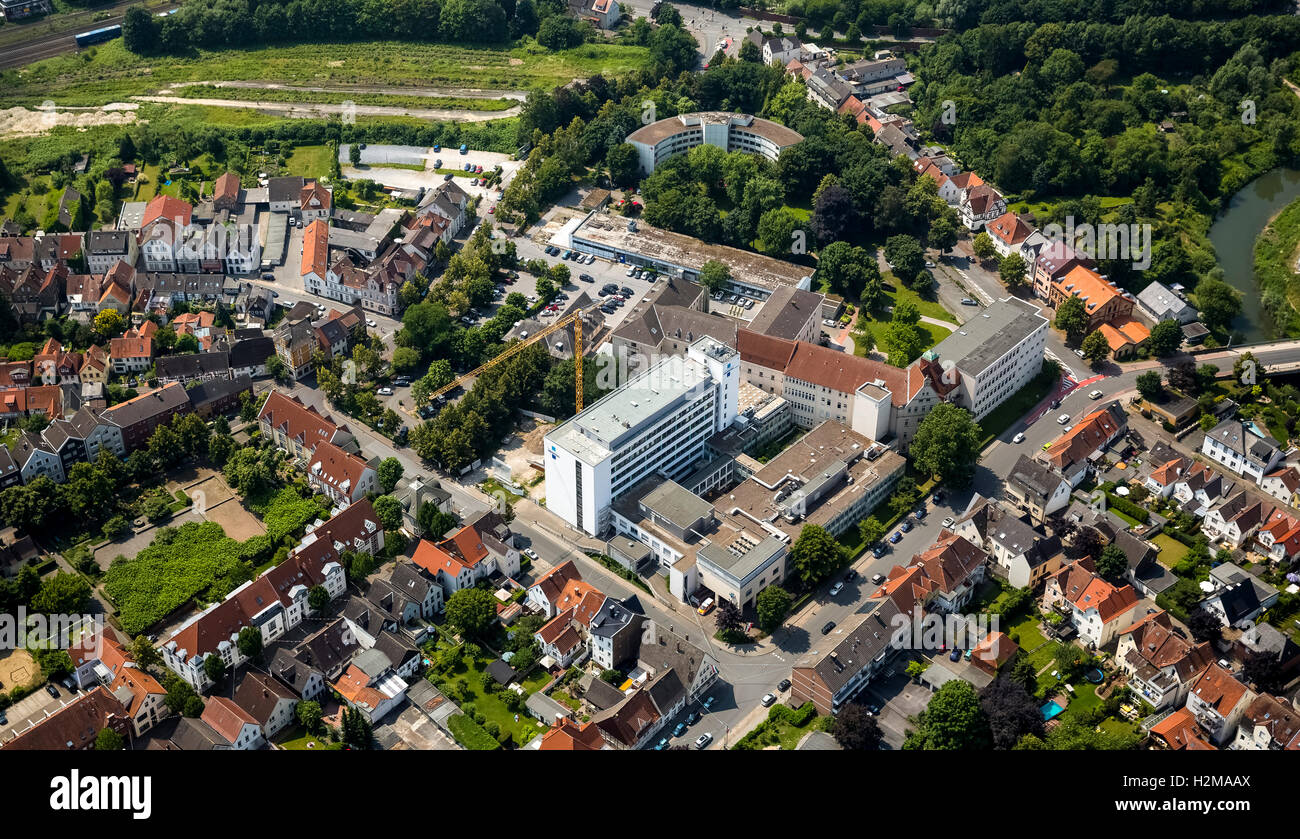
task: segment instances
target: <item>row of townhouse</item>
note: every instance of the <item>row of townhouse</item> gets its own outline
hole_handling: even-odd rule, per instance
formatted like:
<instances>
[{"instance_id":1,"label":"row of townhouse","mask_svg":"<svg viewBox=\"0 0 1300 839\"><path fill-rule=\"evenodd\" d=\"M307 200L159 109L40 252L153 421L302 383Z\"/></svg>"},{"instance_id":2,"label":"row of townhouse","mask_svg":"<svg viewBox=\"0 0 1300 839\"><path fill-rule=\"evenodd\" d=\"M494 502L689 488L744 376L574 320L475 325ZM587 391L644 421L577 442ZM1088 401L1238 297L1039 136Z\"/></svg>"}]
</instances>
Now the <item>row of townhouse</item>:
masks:
<instances>
[{"instance_id":1,"label":"row of townhouse","mask_svg":"<svg viewBox=\"0 0 1300 839\"><path fill-rule=\"evenodd\" d=\"M265 647L302 623L310 615L309 591L320 585L333 601L346 592L346 574L341 555L346 551L374 555L384 547L384 534L369 500L362 499L337 512L330 520L312 525L284 562L234 590L223 600L190 619L160 645L165 664L199 691L207 691L212 685L203 666L208 655L217 655L229 669L243 665L247 660L237 646L238 635L246 626L258 629Z\"/></svg>"},{"instance_id":2,"label":"row of townhouse","mask_svg":"<svg viewBox=\"0 0 1300 839\"><path fill-rule=\"evenodd\" d=\"M365 333L365 320L359 307L344 311L332 310L324 317L308 303L303 302L292 308L272 333L273 348L293 380L301 380L313 372L312 358L318 349L328 360L349 353L357 339ZM317 315L316 321L310 319Z\"/></svg>"},{"instance_id":3,"label":"row of townhouse","mask_svg":"<svg viewBox=\"0 0 1300 839\"><path fill-rule=\"evenodd\" d=\"M376 469L356 453L355 437L347 426L336 424L331 416L321 414L313 407L305 405L296 397L291 397L272 389L267 394L258 413L259 425L264 436L289 455L303 471L312 489L323 494L336 504L352 504L377 491L378 483Z\"/></svg>"}]
</instances>

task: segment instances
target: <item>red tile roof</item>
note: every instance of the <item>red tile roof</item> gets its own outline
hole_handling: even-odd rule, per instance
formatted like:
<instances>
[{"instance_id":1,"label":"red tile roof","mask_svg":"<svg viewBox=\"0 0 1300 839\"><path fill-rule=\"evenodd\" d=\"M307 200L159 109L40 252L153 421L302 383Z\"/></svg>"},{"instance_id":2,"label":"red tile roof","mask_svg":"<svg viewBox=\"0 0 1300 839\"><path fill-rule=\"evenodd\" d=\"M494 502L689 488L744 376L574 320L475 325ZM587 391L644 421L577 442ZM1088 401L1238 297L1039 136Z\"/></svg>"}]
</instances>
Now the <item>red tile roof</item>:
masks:
<instances>
[{"instance_id":1,"label":"red tile roof","mask_svg":"<svg viewBox=\"0 0 1300 839\"><path fill-rule=\"evenodd\" d=\"M271 390L259 413L259 421L266 421L271 427L279 430L291 439L297 440L309 451L314 449L319 443L332 441L340 430L346 430L346 426L336 425L331 416L318 413L313 407L305 405L295 397L286 396L278 391Z\"/></svg>"},{"instance_id":2,"label":"red tile roof","mask_svg":"<svg viewBox=\"0 0 1300 839\"><path fill-rule=\"evenodd\" d=\"M305 276L311 272L322 278L326 276L328 261L328 250L329 228L327 222L319 218L311 222L303 232L303 247L301 265L301 274Z\"/></svg>"},{"instance_id":3,"label":"red tile roof","mask_svg":"<svg viewBox=\"0 0 1300 839\"><path fill-rule=\"evenodd\" d=\"M587 751L597 751L603 749L604 741L597 725L591 722L576 723L566 718L561 720L543 736L539 750Z\"/></svg>"},{"instance_id":4,"label":"red tile roof","mask_svg":"<svg viewBox=\"0 0 1300 839\"><path fill-rule=\"evenodd\" d=\"M200 719L228 742L233 744L238 740L244 725L258 725L257 721L232 700L223 696L213 696L208 699Z\"/></svg>"}]
</instances>

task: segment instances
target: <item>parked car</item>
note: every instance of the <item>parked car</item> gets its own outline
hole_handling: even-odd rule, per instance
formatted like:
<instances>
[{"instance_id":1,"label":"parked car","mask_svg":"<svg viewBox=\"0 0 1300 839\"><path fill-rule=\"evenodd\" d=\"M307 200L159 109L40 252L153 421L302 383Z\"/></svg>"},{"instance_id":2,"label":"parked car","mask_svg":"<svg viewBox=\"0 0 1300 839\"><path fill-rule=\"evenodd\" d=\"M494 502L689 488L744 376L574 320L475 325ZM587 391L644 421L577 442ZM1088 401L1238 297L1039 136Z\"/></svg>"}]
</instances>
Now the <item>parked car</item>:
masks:
<instances>
[{"instance_id":1,"label":"parked car","mask_svg":"<svg viewBox=\"0 0 1300 839\"><path fill-rule=\"evenodd\" d=\"M377 328L377 322L371 318L366 318L366 325L372 328Z\"/></svg>"},{"instance_id":2,"label":"parked car","mask_svg":"<svg viewBox=\"0 0 1300 839\"><path fill-rule=\"evenodd\" d=\"M963 305L972 306L977 306L979 305L977 301L971 298L964 298L959 302Z\"/></svg>"},{"instance_id":3,"label":"parked car","mask_svg":"<svg viewBox=\"0 0 1300 839\"><path fill-rule=\"evenodd\" d=\"M447 173L443 176L444 181L450 181L453 179L454 175L451 173Z\"/></svg>"},{"instance_id":4,"label":"parked car","mask_svg":"<svg viewBox=\"0 0 1300 839\"><path fill-rule=\"evenodd\" d=\"M1069 422L1071 416L1067 413L1062 413L1057 419L1058 424L1064 425Z\"/></svg>"},{"instance_id":5,"label":"parked car","mask_svg":"<svg viewBox=\"0 0 1300 839\"><path fill-rule=\"evenodd\" d=\"M712 735L709 733L705 733L695 740L695 746L697 750L704 750L712 741Z\"/></svg>"},{"instance_id":6,"label":"parked car","mask_svg":"<svg viewBox=\"0 0 1300 839\"><path fill-rule=\"evenodd\" d=\"M782 679L777 686L778 691L783 692L787 690L791 687L791 683L789 679Z\"/></svg>"},{"instance_id":7,"label":"parked car","mask_svg":"<svg viewBox=\"0 0 1300 839\"><path fill-rule=\"evenodd\" d=\"M667 748L668 744L668 738L664 737L665 738L661 738L654 748L654 750L663 750Z\"/></svg>"},{"instance_id":8,"label":"parked car","mask_svg":"<svg viewBox=\"0 0 1300 839\"><path fill-rule=\"evenodd\" d=\"M4 711L0 709L0 725L7 725L8 721L7 717Z\"/></svg>"},{"instance_id":9,"label":"parked car","mask_svg":"<svg viewBox=\"0 0 1300 839\"><path fill-rule=\"evenodd\" d=\"M679 722L674 729L672 737L679 737L685 732L686 728L686 724L683 722Z\"/></svg>"},{"instance_id":10,"label":"parked car","mask_svg":"<svg viewBox=\"0 0 1300 839\"><path fill-rule=\"evenodd\" d=\"M619 290L623 295L627 297L631 297L634 293L631 288L626 286L622 286Z\"/></svg>"},{"instance_id":11,"label":"parked car","mask_svg":"<svg viewBox=\"0 0 1300 839\"><path fill-rule=\"evenodd\" d=\"M707 711L710 710L715 701L715 696L707 696L701 703L702 707Z\"/></svg>"},{"instance_id":12,"label":"parked car","mask_svg":"<svg viewBox=\"0 0 1300 839\"><path fill-rule=\"evenodd\" d=\"M538 555L534 549L530 547L524 549L525 555L534 560L538 560Z\"/></svg>"},{"instance_id":13,"label":"parked car","mask_svg":"<svg viewBox=\"0 0 1300 839\"><path fill-rule=\"evenodd\" d=\"M897 544L902 539L902 535L899 531L895 531L889 538L889 542L892 544Z\"/></svg>"},{"instance_id":14,"label":"parked car","mask_svg":"<svg viewBox=\"0 0 1300 839\"><path fill-rule=\"evenodd\" d=\"M874 584L879 585L884 583L886 579L883 574L878 573L872 576L871 581Z\"/></svg>"},{"instance_id":15,"label":"parked car","mask_svg":"<svg viewBox=\"0 0 1300 839\"><path fill-rule=\"evenodd\" d=\"M1012 442L1017 444L1022 442L1025 438L1023 432L1019 432L1013 436Z\"/></svg>"},{"instance_id":16,"label":"parked car","mask_svg":"<svg viewBox=\"0 0 1300 839\"><path fill-rule=\"evenodd\" d=\"M391 396L394 392L392 388L384 386L378 389L377 394L381 396Z\"/></svg>"},{"instance_id":17,"label":"parked car","mask_svg":"<svg viewBox=\"0 0 1300 839\"><path fill-rule=\"evenodd\" d=\"M771 693L766 693L759 702L764 707L769 707L774 704L777 698L775 694Z\"/></svg>"},{"instance_id":18,"label":"parked car","mask_svg":"<svg viewBox=\"0 0 1300 839\"><path fill-rule=\"evenodd\" d=\"M878 544L873 548L872 552L874 557L879 558L883 556L886 551L885 545Z\"/></svg>"},{"instance_id":19,"label":"parked car","mask_svg":"<svg viewBox=\"0 0 1300 839\"><path fill-rule=\"evenodd\" d=\"M45 688L48 694L54 698L59 698L60 694L57 687L52 683L47 683Z\"/></svg>"},{"instance_id":20,"label":"parked car","mask_svg":"<svg viewBox=\"0 0 1300 839\"><path fill-rule=\"evenodd\" d=\"M951 528L955 524L955 520L952 516L948 516L943 520L942 525L945 528Z\"/></svg>"},{"instance_id":21,"label":"parked car","mask_svg":"<svg viewBox=\"0 0 1300 839\"><path fill-rule=\"evenodd\" d=\"M826 635L828 634L835 628L836 624L834 621L827 621L821 629L821 634Z\"/></svg>"},{"instance_id":22,"label":"parked car","mask_svg":"<svg viewBox=\"0 0 1300 839\"><path fill-rule=\"evenodd\" d=\"M844 586L843 582L836 582L829 591L829 595L833 597L837 595L842 591Z\"/></svg>"},{"instance_id":23,"label":"parked car","mask_svg":"<svg viewBox=\"0 0 1300 839\"><path fill-rule=\"evenodd\" d=\"M923 520L926 514L924 508L919 508L912 513L917 520Z\"/></svg>"},{"instance_id":24,"label":"parked car","mask_svg":"<svg viewBox=\"0 0 1300 839\"><path fill-rule=\"evenodd\" d=\"M630 277L633 276L635 270L635 266L628 266L626 272L626 276Z\"/></svg>"},{"instance_id":25,"label":"parked car","mask_svg":"<svg viewBox=\"0 0 1300 839\"><path fill-rule=\"evenodd\" d=\"M695 709L690 711L686 721L688 726L692 726L698 722L701 718L700 712Z\"/></svg>"},{"instance_id":26,"label":"parked car","mask_svg":"<svg viewBox=\"0 0 1300 839\"><path fill-rule=\"evenodd\" d=\"M955 647L951 652L949 656L950 661L956 662L960 659L963 651Z\"/></svg>"},{"instance_id":27,"label":"parked car","mask_svg":"<svg viewBox=\"0 0 1300 839\"><path fill-rule=\"evenodd\" d=\"M855 569L851 569L845 574L844 581L850 582L856 579L858 575L858 573Z\"/></svg>"},{"instance_id":28,"label":"parked car","mask_svg":"<svg viewBox=\"0 0 1300 839\"><path fill-rule=\"evenodd\" d=\"M584 273L579 275L579 279L583 282L590 283L594 282L594 278L590 274Z\"/></svg>"},{"instance_id":29,"label":"parked car","mask_svg":"<svg viewBox=\"0 0 1300 839\"><path fill-rule=\"evenodd\" d=\"M910 530L914 528L912 522L908 520L904 520L901 526L900 525L900 530L904 533L910 532Z\"/></svg>"},{"instance_id":30,"label":"parked car","mask_svg":"<svg viewBox=\"0 0 1300 839\"><path fill-rule=\"evenodd\" d=\"M1084 358L1085 356L1084 352L1080 349L1074 349L1074 354L1080 358Z\"/></svg>"},{"instance_id":31,"label":"parked car","mask_svg":"<svg viewBox=\"0 0 1300 839\"><path fill-rule=\"evenodd\" d=\"M1104 394L1101 390L1094 390L1089 393L1089 399L1096 400L1102 398Z\"/></svg>"}]
</instances>

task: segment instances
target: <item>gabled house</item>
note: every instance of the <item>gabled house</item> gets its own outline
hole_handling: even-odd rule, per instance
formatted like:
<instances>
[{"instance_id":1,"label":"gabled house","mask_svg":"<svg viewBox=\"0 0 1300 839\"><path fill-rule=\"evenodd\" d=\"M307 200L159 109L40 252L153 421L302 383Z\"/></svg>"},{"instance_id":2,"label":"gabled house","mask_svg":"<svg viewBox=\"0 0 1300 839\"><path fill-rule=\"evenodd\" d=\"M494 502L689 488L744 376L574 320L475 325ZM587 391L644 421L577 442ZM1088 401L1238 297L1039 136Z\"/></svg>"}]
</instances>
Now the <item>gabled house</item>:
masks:
<instances>
[{"instance_id":1,"label":"gabled house","mask_svg":"<svg viewBox=\"0 0 1300 839\"><path fill-rule=\"evenodd\" d=\"M984 579L988 555L975 544L950 531L942 531L935 543L929 548L913 557L909 566L918 568L928 590L928 595L924 604L927 611L946 613L958 613L972 600L975 590Z\"/></svg>"},{"instance_id":2,"label":"gabled house","mask_svg":"<svg viewBox=\"0 0 1300 839\"><path fill-rule=\"evenodd\" d=\"M1253 423L1230 418L1222 421L1205 435L1201 450L1207 457L1256 483L1260 482L1266 474L1272 472L1283 456L1281 445L1270 436L1264 433Z\"/></svg>"},{"instance_id":3,"label":"gabled house","mask_svg":"<svg viewBox=\"0 0 1300 839\"><path fill-rule=\"evenodd\" d=\"M1178 751L1217 750L1204 737L1205 732L1201 729L1191 711L1184 706L1170 714L1150 728L1151 735L1156 745L1167 750Z\"/></svg>"},{"instance_id":4,"label":"gabled house","mask_svg":"<svg viewBox=\"0 0 1300 839\"><path fill-rule=\"evenodd\" d=\"M1101 459L1106 448L1127 430L1126 415L1117 403L1112 403L1087 415L1068 431L1051 444L1042 457L1065 477L1073 488L1077 488L1093 470L1095 463Z\"/></svg>"},{"instance_id":5,"label":"gabled house","mask_svg":"<svg viewBox=\"0 0 1300 839\"><path fill-rule=\"evenodd\" d=\"M266 739L257 720L230 698L222 696L212 696L207 699L204 709L199 719L216 733L226 750L258 750L266 744ZM220 744L215 748L223 748Z\"/></svg>"},{"instance_id":6,"label":"gabled house","mask_svg":"<svg viewBox=\"0 0 1300 839\"><path fill-rule=\"evenodd\" d=\"M988 234L999 256L1004 258L1013 253L1018 253L1023 242L1034 232L1034 228L1013 212L1006 212L986 224L985 230Z\"/></svg>"},{"instance_id":7,"label":"gabled house","mask_svg":"<svg viewBox=\"0 0 1300 839\"><path fill-rule=\"evenodd\" d=\"M292 455L295 460L306 461L319 443L330 443L337 447L347 446L354 438L347 426L336 424L331 416L320 414L314 407L305 405L295 397L287 396L277 390L270 390L259 412L258 419L262 433L272 440L276 446Z\"/></svg>"},{"instance_id":8,"label":"gabled house","mask_svg":"<svg viewBox=\"0 0 1300 839\"><path fill-rule=\"evenodd\" d=\"M1292 516L1280 508L1274 510L1261 526L1256 534L1253 544L1256 551L1265 555L1272 561L1285 567L1291 564L1300 554L1300 517Z\"/></svg>"},{"instance_id":9,"label":"gabled house","mask_svg":"<svg viewBox=\"0 0 1300 839\"><path fill-rule=\"evenodd\" d=\"M1261 489L1284 504L1293 507L1299 506L1300 498L1297 494L1300 489L1300 470L1293 466L1287 466L1265 475L1259 482Z\"/></svg>"},{"instance_id":10,"label":"gabled house","mask_svg":"<svg viewBox=\"0 0 1300 839\"><path fill-rule=\"evenodd\" d=\"M243 671L232 697L232 702L257 723L264 739L268 741L281 731L296 721L295 712L298 699L293 692L270 676L254 670Z\"/></svg>"},{"instance_id":11,"label":"gabled house","mask_svg":"<svg viewBox=\"0 0 1300 839\"><path fill-rule=\"evenodd\" d=\"M1081 639L1095 649L1104 647L1114 640L1121 630L1130 625L1140 602L1136 591L1127 584L1117 586L1096 575L1092 557L1084 557L1067 565L1047 579L1042 602L1042 609L1056 609L1069 619L1078 632Z\"/></svg>"},{"instance_id":12,"label":"gabled house","mask_svg":"<svg viewBox=\"0 0 1300 839\"><path fill-rule=\"evenodd\" d=\"M1216 663L1211 663L1195 680L1191 686L1185 707L1193 716L1206 738L1216 745L1222 746L1232 740L1239 724L1256 695L1230 673Z\"/></svg>"},{"instance_id":13,"label":"gabled house","mask_svg":"<svg viewBox=\"0 0 1300 839\"><path fill-rule=\"evenodd\" d=\"M378 488L377 473L360 457L348 453L328 441L322 441L316 444L309 457L305 471L309 485L315 490L321 492L337 504L353 504Z\"/></svg>"},{"instance_id":14,"label":"gabled house","mask_svg":"<svg viewBox=\"0 0 1300 839\"><path fill-rule=\"evenodd\" d=\"M508 527L498 514L487 510L447 537L436 542L421 538L412 558L414 563L439 582L448 596L499 572L508 577L515 577L519 571L519 553ZM595 591L577 578L584 593L589 589ZM548 613L547 618L554 618L560 609Z\"/></svg>"},{"instance_id":15,"label":"gabled house","mask_svg":"<svg viewBox=\"0 0 1300 839\"><path fill-rule=\"evenodd\" d=\"M1269 517L1271 512L1262 502L1254 499L1242 491L1208 512L1204 518L1201 530L1212 543L1222 543L1234 549L1241 547Z\"/></svg>"},{"instance_id":16,"label":"gabled house","mask_svg":"<svg viewBox=\"0 0 1300 839\"><path fill-rule=\"evenodd\" d=\"M1184 473L1175 480L1172 495L1179 503L1184 511L1203 519L1214 505L1231 496L1236 490L1236 484L1225 479L1207 464L1192 462Z\"/></svg>"},{"instance_id":17,"label":"gabled house","mask_svg":"<svg viewBox=\"0 0 1300 839\"><path fill-rule=\"evenodd\" d=\"M1150 493L1160 498L1169 498L1173 492L1177 482L1190 467L1192 462L1187 459L1179 456L1154 466L1143 481L1144 485Z\"/></svg>"},{"instance_id":18,"label":"gabled house","mask_svg":"<svg viewBox=\"0 0 1300 839\"><path fill-rule=\"evenodd\" d=\"M1006 202L1002 195L986 183L967 190L958 205L958 213L962 221L969 230L977 231L983 228L987 223L995 220L1007 212Z\"/></svg>"},{"instance_id":19,"label":"gabled house","mask_svg":"<svg viewBox=\"0 0 1300 839\"><path fill-rule=\"evenodd\" d=\"M1184 706L1192 683L1214 660L1214 653L1208 642L1194 643L1184 636L1181 629L1175 628L1167 612L1159 610L1145 616L1120 632L1115 659L1120 668L1128 677L1128 686L1157 711Z\"/></svg>"},{"instance_id":20,"label":"gabled house","mask_svg":"<svg viewBox=\"0 0 1300 839\"><path fill-rule=\"evenodd\" d=\"M1264 610L1276 603L1280 594L1278 590L1249 573L1233 562L1225 562L1211 568L1209 582L1213 587L1213 591L1200 605L1218 617L1225 627L1248 629Z\"/></svg>"},{"instance_id":21,"label":"gabled house","mask_svg":"<svg viewBox=\"0 0 1300 839\"><path fill-rule=\"evenodd\" d=\"M85 636L67 650L73 663L73 677L80 690L91 690L102 683L120 701L130 717L134 736L139 738L172 713L165 703L166 691L152 675L140 668L124 648L108 632Z\"/></svg>"},{"instance_id":22,"label":"gabled house","mask_svg":"<svg viewBox=\"0 0 1300 839\"><path fill-rule=\"evenodd\" d=\"M0 744L0 751L42 751L61 752L94 750L99 731L110 728L129 743L133 735L132 720L127 710L116 696L103 686L98 686L35 722L28 720L17 722L10 731L1 736L10 738Z\"/></svg>"},{"instance_id":23,"label":"gabled house","mask_svg":"<svg viewBox=\"0 0 1300 839\"><path fill-rule=\"evenodd\" d=\"M1029 525L1000 503L976 495L961 518L954 524L953 530L967 540L981 547L991 557L990 570L996 576L1005 580L1014 587L1036 589L1048 576L1057 572L1064 564L1065 558L1060 539L1054 536L1048 537Z\"/></svg>"},{"instance_id":24,"label":"gabled house","mask_svg":"<svg viewBox=\"0 0 1300 839\"><path fill-rule=\"evenodd\" d=\"M1235 750L1300 750L1300 713L1285 699L1262 693L1253 700L1243 713L1231 748Z\"/></svg>"},{"instance_id":25,"label":"gabled house","mask_svg":"<svg viewBox=\"0 0 1300 839\"><path fill-rule=\"evenodd\" d=\"M392 587L404 593L405 596L418 605L419 615L427 620L443 610L444 604L442 587L411 562L400 560L395 563L389 582Z\"/></svg>"},{"instance_id":26,"label":"gabled house","mask_svg":"<svg viewBox=\"0 0 1300 839\"><path fill-rule=\"evenodd\" d=\"M152 338L133 338L121 337L110 339L109 355L113 371L117 375L121 375L144 372L153 364L153 349Z\"/></svg>"},{"instance_id":27,"label":"gabled house","mask_svg":"<svg viewBox=\"0 0 1300 839\"><path fill-rule=\"evenodd\" d=\"M1006 479L1005 487L1009 501L1016 507L1028 514L1031 522L1040 526L1054 513L1068 505L1072 488L1071 482L1052 465L1022 454Z\"/></svg>"},{"instance_id":28,"label":"gabled house","mask_svg":"<svg viewBox=\"0 0 1300 839\"><path fill-rule=\"evenodd\" d=\"M393 668L393 664L385 654L378 649L373 647L357 654L344 672L332 685L334 689L350 707L362 713L365 718L373 724L378 722L404 702L408 684Z\"/></svg>"},{"instance_id":29,"label":"gabled house","mask_svg":"<svg viewBox=\"0 0 1300 839\"><path fill-rule=\"evenodd\" d=\"M835 714L862 691L873 679L889 671L898 647L891 642L897 629L896 619L900 617L900 611L891 598L877 598L868 601L860 610L846 619L829 640L830 648L809 652L791 668L791 705L796 706L812 701L820 714L829 715Z\"/></svg>"},{"instance_id":30,"label":"gabled house","mask_svg":"<svg viewBox=\"0 0 1300 839\"><path fill-rule=\"evenodd\" d=\"M180 270L181 256L184 249L184 241L191 231L193 208L189 203L170 196L158 195L148 203L136 238L139 250L144 258L144 270L151 272L175 272Z\"/></svg>"}]
</instances>

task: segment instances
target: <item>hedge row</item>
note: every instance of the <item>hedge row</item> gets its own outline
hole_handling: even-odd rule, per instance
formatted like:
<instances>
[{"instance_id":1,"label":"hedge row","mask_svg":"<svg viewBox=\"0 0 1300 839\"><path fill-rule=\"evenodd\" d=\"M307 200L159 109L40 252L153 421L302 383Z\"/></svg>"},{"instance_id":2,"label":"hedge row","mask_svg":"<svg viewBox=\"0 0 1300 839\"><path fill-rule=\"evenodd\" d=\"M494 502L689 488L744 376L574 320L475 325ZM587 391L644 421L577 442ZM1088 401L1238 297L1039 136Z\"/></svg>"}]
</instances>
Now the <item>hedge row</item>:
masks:
<instances>
[{"instance_id":1,"label":"hedge row","mask_svg":"<svg viewBox=\"0 0 1300 839\"><path fill-rule=\"evenodd\" d=\"M1145 508L1141 507L1127 499L1107 491L1106 496L1110 505L1119 511L1144 524L1149 522L1149 512Z\"/></svg>"}]
</instances>

